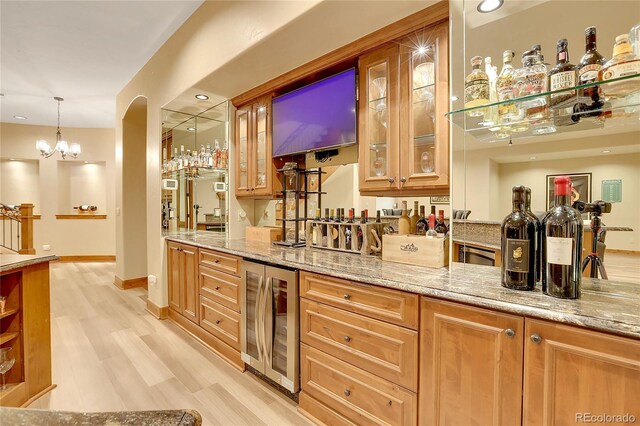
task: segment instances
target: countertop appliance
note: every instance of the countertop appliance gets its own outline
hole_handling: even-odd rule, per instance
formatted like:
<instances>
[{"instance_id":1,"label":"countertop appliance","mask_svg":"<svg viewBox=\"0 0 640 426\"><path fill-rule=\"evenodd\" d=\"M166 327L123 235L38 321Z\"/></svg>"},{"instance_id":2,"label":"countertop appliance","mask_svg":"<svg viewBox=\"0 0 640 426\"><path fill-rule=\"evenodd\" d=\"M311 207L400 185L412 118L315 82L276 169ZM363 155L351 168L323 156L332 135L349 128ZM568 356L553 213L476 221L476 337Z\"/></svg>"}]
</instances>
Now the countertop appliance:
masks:
<instances>
[{"instance_id":1,"label":"countertop appliance","mask_svg":"<svg viewBox=\"0 0 640 426\"><path fill-rule=\"evenodd\" d=\"M458 258L460 262L474 264L489 266L496 266L496 254L494 250L487 249L483 249L478 247L472 247L464 245L460 245L459 248Z\"/></svg>"},{"instance_id":2,"label":"countertop appliance","mask_svg":"<svg viewBox=\"0 0 640 426\"><path fill-rule=\"evenodd\" d=\"M241 268L243 287L241 330L241 358L246 364L292 393L299 391L299 315L298 292L298 271L243 260Z\"/></svg>"}]
</instances>

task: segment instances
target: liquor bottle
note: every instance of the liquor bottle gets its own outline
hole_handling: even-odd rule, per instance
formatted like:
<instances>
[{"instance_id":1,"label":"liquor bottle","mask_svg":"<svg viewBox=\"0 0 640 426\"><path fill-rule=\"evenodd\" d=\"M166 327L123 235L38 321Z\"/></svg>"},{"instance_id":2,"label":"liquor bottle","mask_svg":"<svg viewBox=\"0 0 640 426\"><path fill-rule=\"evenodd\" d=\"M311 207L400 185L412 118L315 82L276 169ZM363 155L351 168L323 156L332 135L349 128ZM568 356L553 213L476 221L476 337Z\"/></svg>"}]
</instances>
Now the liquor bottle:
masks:
<instances>
[{"instance_id":1,"label":"liquor bottle","mask_svg":"<svg viewBox=\"0 0 640 426\"><path fill-rule=\"evenodd\" d=\"M444 210L439 210L434 229L435 229L438 238L444 238L447 234L448 233L448 229L444 219Z\"/></svg>"},{"instance_id":2,"label":"liquor bottle","mask_svg":"<svg viewBox=\"0 0 640 426\"><path fill-rule=\"evenodd\" d=\"M186 150L186 153L183 159L183 166L186 170L187 169L191 166L191 150Z\"/></svg>"},{"instance_id":3,"label":"liquor bottle","mask_svg":"<svg viewBox=\"0 0 640 426\"><path fill-rule=\"evenodd\" d=\"M529 130L529 120L546 120L548 117L547 104L548 104L546 96L531 97L531 96L545 92L547 88L547 70L538 51L534 48L522 53L522 62L523 66L514 72L515 88L515 93L517 98L528 97L515 103L521 115L511 120L518 123L510 126L512 132L520 132Z\"/></svg>"},{"instance_id":4,"label":"liquor bottle","mask_svg":"<svg viewBox=\"0 0 640 426\"><path fill-rule=\"evenodd\" d=\"M503 51L503 67L496 81L496 89L497 101L502 102L508 101L514 99L515 81L514 75L515 71L512 65L512 60L514 56L514 52L510 50ZM518 109L514 103L510 103L506 104L502 104L498 106L498 115L500 123L508 122L509 120L518 116Z\"/></svg>"},{"instance_id":5,"label":"liquor bottle","mask_svg":"<svg viewBox=\"0 0 640 426\"><path fill-rule=\"evenodd\" d=\"M363 228L365 223L366 225L365 210L361 211L361 226L358 227L357 234L357 251L361 251L364 241L364 233Z\"/></svg>"},{"instance_id":6,"label":"liquor bottle","mask_svg":"<svg viewBox=\"0 0 640 426\"><path fill-rule=\"evenodd\" d=\"M214 142L214 147L212 155L213 155L213 167L217 169L220 168L220 150L219 141L216 139Z\"/></svg>"},{"instance_id":7,"label":"liquor bottle","mask_svg":"<svg viewBox=\"0 0 640 426\"><path fill-rule=\"evenodd\" d=\"M497 67L492 65L492 61L491 57L484 57L485 67L485 73L487 74L489 82L489 100L491 104L497 102L497 95L496 86L498 75L497 71ZM497 122L497 110L495 106L493 107L489 107L485 112L484 116L483 125L487 126L491 126Z\"/></svg>"},{"instance_id":8,"label":"liquor bottle","mask_svg":"<svg viewBox=\"0 0 640 426\"><path fill-rule=\"evenodd\" d=\"M479 56L475 56L471 58L472 70L470 74L466 77L465 82L464 96L465 100L464 107L468 108L480 106L489 103L489 82L488 75L483 71L480 68L483 59ZM480 109L468 112L468 115L474 117L479 117L484 115L484 110Z\"/></svg>"},{"instance_id":9,"label":"liquor bottle","mask_svg":"<svg viewBox=\"0 0 640 426\"><path fill-rule=\"evenodd\" d=\"M224 141L223 146L223 147L220 152L220 157L219 168L222 169L227 169L228 167L228 160L229 152L228 150L227 141Z\"/></svg>"},{"instance_id":10,"label":"liquor bottle","mask_svg":"<svg viewBox=\"0 0 640 426\"><path fill-rule=\"evenodd\" d=\"M525 211L534 223L535 229L535 264L536 282L540 281L541 259L540 255L541 235L541 223L538 217L532 212L531 207L531 189L527 187L525 189Z\"/></svg>"},{"instance_id":11,"label":"liquor bottle","mask_svg":"<svg viewBox=\"0 0 640 426\"><path fill-rule=\"evenodd\" d=\"M180 155L178 158L178 169L182 169L185 167L184 162L185 153L184 150L184 145L181 145L180 150Z\"/></svg>"},{"instance_id":12,"label":"liquor bottle","mask_svg":"<svg viewBox=\"0 0 640 426\"><path fill-rule=\"evenodd\" d=\"M377 223L381 223L381 212L382 211L378 210L376 212L376 218L375 222Z\"/></svg>"},{"instance_id":13,"label":"liquor bottle","mask_svg":"<svg viewBox=\"0 0 640 426\"><path fill-rule=\"evenodd\" d=\"M364 213L365 223L368 223L369 221L368 209L363 209Z\"/></svg>"},{"instance_id":14,"label":"liquor bottle","mask_svg":"<svg viewBox=\"0 0 640 426\"><path fill-rule=\"evenodd\" d=\"M570 88L576 86L577 73L576 72L576 66L569 62L568 47L568 43L566 39L560 39L557 43L557 60L556 64L549 72L549 90L553 92L558 90ZM550 107L561 107L561 105L571 106L571 102L575 103L576 93L575 89L558 93L552 93L550 96Z\"/></svg>"},{"instance_id":15,"label":"liquor bottle","mask_svg":"<svg viewBox=\"0 0 640 426\"><path fill-rule=\"evenodd\" d=\"M414 203L414 207L412 216L410 218L410 233L415 235L416 231L416 226L417 222L419 219L419 203L420 202L416 201Z\"/></svg>"},{"instance_id":16,"label":"liquor bottle","mask_svg":"<svg viewBox=\"0 0 640 426\"><path fill-rule=\"evenodd\" d=\"M211 168L213 167L213 162L211 150L211 145L209 144L206 145L205 154L205 161L206 167Z\"/></svg>"},{"instance_id":17,"label":"liquor bottle","mask_svg":"<svg viewBox=\"0 0 640 426\"><path fill-rule=\"evenodd\" d=\"M547 213L542 222L542 289L545 294L560 298L576 299L580 297L581 271L580 264L581 260L583 227L581 215L571 207L571 179L567 176L557 176L554 181L555 204Z\"/></svg>"},{"instance_id":18,"label":"liquor bottle","mask_svg":"<svg viewBox=\"0 0 640 426\"><path fill-rule=\"evenodd\" d=\"M634 54L627 33L617 36L613 51L612 59L606 62L600 72L600 80L606 81L640 73L640 58ZM636 92L640 91L640 78L633 78L624 80L602 84L602 89L607 98L623 98Z\"/></svg>"},{"instance_id":19,"label":"liquor bottle","mask_svg":"<svg viewBox=\"0 0 640 426\"><path fill-rule=\"evenodd\" d=\"M429 238L437 238L437 233L435 230L435 225L436 219L434 214L430 214L429 217L429 227L426 233L426 237Z\"/></svg>"},{"instance_id":20,"label":"liquor bottle","mask_svg":"<svg viewBox=\"0 0 640 426\"><path fill-rule=\"evenodd\" d=\"M536 265L536 250L535 246L536 234L535 226L533 221L526 211L525 205L526 195L526 188L521 185L513 187L512 198L513 208L511 213L504 218L501 227L501 250L502 254L501 273L501 284L505 287L518 290L533 290L536 282L536 275L535 271Z\"/></svg>"},{"instance_id":21,"label":"liquor bottle","mask_svg":"<svg viewBox=\"0 0 640 426\"><path fill-rule=\"evenodd\" d=\"M410 219L407 212L407 201L402 201L403 205L402 214L398 221L399 233L401 235L408 235L410 232Z\"/></svg>"},{"instance_id":22,"label":"liquor bottle","mask_svg":"<svg viewBox=\"0 0 640 426\"><path fill-rule=\"evenodd\" d=\"M428 223L425 217L425 206L420 206L420 217L416 225L416 233L420 235L425 235L428 228Z\"/></svg>"},{"instance_id":23,"label":"liquor bottle","mask_svg":"<svg viewBox=\"0 0 640 426\"><path fill-rule=\"evenodd\" d=\"M596 27L592 26L585 29L585 53L581 59L577 67L578 77L578 84L582 85L599 81L599 72L607 60L597 51L596 42ZM592 86L578 90L578 97L599 101L598 86Z\"/></svg>"}]
</instances>

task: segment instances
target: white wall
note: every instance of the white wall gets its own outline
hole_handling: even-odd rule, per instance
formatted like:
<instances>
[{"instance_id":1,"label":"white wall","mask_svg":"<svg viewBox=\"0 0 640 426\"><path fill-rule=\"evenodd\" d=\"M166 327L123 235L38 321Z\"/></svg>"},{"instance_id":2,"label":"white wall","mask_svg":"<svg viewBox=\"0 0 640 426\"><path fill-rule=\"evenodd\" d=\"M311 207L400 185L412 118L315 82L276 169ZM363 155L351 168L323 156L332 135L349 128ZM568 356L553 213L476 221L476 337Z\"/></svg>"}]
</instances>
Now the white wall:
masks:
<instances>
[{"instance_id":1,"label":"white wall","mask_svg":"<svg viewBox=\"0 0 640 426\"><path fill-rule=\"evenodd\" d=\"M23 203L30 203L34 204L34 211L37 215L40 210L39 162L38 160L11 159L2 158L0 161L0 202L5 204L16 205Z\"/></svg>"},{"instance_id":2,"label":"white wall","mask_svg":"<svg viewBox=\"0 0 640 426\"><path fill-rule=\"evenodd\" d=\"M2 199L5 194L4 186L16 180L23 180L19 175L11 173L11 177L5 181L4 173L17 172L27 172L24 182L24 197L34 199L35 211L41 214L43 218L34 221L34 246L38 254L43 254L42 245L47 244L51 245L51 253L64 256L79 255L115 255L115 210L114 129L61 128L63 135L67 140L80 143L82 147L81 159L64 161L83 168L83 161L104 162L104 193L100 197L105 200L100 212L108 215L106 220L58 220L54 215L70 213L59 211L59 196L70 187L60 183L67 178L59 176L58 161L60 157L57 153L49 159L43 159L35 149L36 139L55 140L56 127L1 123L0 128L0 154L3 159L14 158L27 160L32 166L20 169L2 161ZM38 174L34 174L33 164L38 164ZM7 198L12 193L6 189Z\"/></svg>"},{"instance_id":3,"label":"white wall","mask_svg":"<svg viewBox=\"0 0 640 426\"><path fill-rule=\"evenodd\" d=\"M107 187L106 180L106 161L86 163L83 161L58 161L58 188L59 192L58 201L58 213L63 214L73 214L78 212L72 208L84 204L97 206L97 214L106 214Z\"/></svg>"},{"instance_id":4,"label":"white wall","mask_svg":"<svg viewBox=\"0 0 640 426\"><path fill-rule=\"evenodd\" d=\"M552 175L566 173L592 173L592 190L591 201L601 200L601 181L609 179L622 179L622 202L613 204L611 213L602 215L603 223L610 226L624 226L633 228L634 232L612 231L607 233L606 239L607 249L640 250L640 154L628 154L582 158L575 158L570 161L564 160L536 161L521 163L501 164L499 168L499 206L498 211L502 212L503 218L511 209L511 187L520 184L530 187L532 191L532 210L546 211L546 175ZM501 216L495 215L494 220L502 220Z\"/></svg>"}]
</instances>

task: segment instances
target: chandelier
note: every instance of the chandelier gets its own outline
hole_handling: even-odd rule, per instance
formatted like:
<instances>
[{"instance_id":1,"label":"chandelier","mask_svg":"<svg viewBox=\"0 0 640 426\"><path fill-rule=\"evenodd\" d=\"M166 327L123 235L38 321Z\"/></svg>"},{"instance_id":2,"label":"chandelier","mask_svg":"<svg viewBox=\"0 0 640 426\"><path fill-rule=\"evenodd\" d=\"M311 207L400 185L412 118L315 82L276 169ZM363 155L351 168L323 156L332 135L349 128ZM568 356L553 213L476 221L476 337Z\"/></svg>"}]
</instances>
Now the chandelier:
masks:
<instances>
[{"instance_id":1,"label":"chandelier","mask_svg":"<svg viewBox=\"0 0 640 426\"><path fill-rule=\"evenodd\" d=\"M79 144L75 143L69 145L68 142L62 139L60 128L60 102L65 100L63 98L59 97L52 98L58 102L57 130L56 135L56 146L52 149L48 142L42 139L36 141L36 148L44 158L50 158L56 151L60 153L63 159L66 159L67 154L76 159L81 152L81 148Z\"/></svg>"}]
</instances>

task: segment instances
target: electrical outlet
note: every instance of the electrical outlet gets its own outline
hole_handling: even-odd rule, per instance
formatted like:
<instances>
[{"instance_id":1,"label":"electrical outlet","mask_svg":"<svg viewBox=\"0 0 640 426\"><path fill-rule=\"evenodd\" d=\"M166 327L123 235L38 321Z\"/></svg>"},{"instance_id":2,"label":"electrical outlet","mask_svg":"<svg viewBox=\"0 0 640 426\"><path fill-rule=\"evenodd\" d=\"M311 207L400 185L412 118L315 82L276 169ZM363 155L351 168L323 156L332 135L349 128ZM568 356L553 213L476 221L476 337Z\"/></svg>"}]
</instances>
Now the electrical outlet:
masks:
<instances>
[{"instance_id":1,"label":"electrical outlet","mask_svg":"<svg viewBox=\"0 0 640 426\"><path fill-rule=\"evenodd\" d=\"M238 213L238 221L243 221L246 217L246 212L243 210L239 210Z\"/></svg>"},{"instance_id":2,"label":"electrical outlet","mask_svg":"<svg viewBox=\"0 0 640 426\"><path fill-rule=\"evenodd\" d=\"M43 251L50 251L51 249L51 245L47 244L46 244L42 246Z\"/></svg>"},{"instance_id":3,"label":"electrical outlet","mask_svg":"<svg viewBox=\"0 0 640 426\"><path fill-rule=\"evenodd\" d=\"M157 283L157 277L154 275L148 275L148 286L154 288Z\"/></svg>"}]
</instances>

